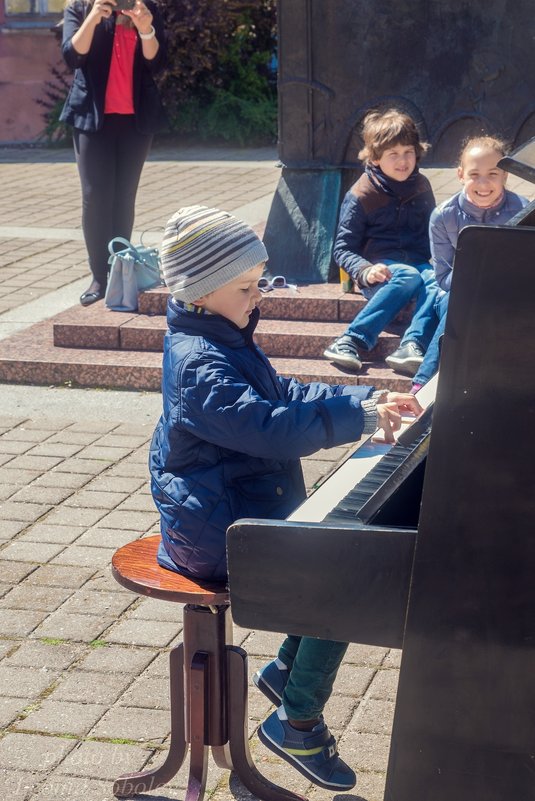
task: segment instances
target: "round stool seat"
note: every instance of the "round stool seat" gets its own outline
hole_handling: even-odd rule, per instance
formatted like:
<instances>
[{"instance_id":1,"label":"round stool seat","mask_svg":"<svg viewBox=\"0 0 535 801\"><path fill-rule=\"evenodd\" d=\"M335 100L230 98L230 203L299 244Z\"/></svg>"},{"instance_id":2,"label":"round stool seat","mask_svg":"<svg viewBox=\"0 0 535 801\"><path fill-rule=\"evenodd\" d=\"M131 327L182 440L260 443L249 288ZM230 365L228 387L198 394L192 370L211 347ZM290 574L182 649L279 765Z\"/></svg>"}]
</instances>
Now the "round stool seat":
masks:
<instances>
[{"instance_id":1,"label":"round stool seat","mask_svg":"<svg viewBox=\"0 0 535 801\"><path fill-rule=\"evenodd\" d=\"M214 582L192 579L161 567L157 561L157 553L160 541L160 535L154 535L128 543L116 551L112 558L112 573L117 582L131 591L163 600L187 604L194 604L210 606L217 606L229 603L229 593L224 582Z\"/></svg>"}]
</instances>

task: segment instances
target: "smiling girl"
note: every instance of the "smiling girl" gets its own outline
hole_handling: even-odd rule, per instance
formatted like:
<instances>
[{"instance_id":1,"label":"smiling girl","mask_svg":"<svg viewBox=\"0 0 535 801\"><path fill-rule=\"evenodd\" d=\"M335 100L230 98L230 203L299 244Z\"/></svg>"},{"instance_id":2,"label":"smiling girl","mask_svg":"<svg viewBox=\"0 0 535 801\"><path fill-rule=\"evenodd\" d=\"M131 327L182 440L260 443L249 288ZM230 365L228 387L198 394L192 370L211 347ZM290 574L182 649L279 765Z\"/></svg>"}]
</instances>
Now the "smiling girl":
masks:
<instances>
[{"instance_id":1,"label":"smiling girl","mask_svg":"<svg viewBox=\"0 0 535 801\"><path fill-rule=\"evenodd\" d=\"M506 145L502 140L488 135L467 140L461 151L457 173L463 188L435 209L430 218L430 234L432 262L438 284L443 291L437 300L436 311L439 319L439 323L422 364L413 378L413 389L417 390L435 374L439 365L439 340L444 331L455 252L460 230L471 225L501 225L506 223L527 204L527 199L506 189L508 173L498 167L498 162L506 153Z\"/></svg>"}]
</instances>

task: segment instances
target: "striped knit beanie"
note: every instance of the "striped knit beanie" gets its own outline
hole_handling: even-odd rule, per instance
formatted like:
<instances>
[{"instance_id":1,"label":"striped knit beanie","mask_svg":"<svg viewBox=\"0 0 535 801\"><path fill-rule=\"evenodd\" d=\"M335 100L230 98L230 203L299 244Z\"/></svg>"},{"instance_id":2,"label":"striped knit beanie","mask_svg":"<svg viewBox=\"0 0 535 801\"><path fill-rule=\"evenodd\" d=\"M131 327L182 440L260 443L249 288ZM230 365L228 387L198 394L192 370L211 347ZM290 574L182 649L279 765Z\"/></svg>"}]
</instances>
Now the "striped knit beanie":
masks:
<instances>
[{"instance_id":1,"label":"striped knit beanie","mask_svg":"<svg viewBox=\"0 0 535 801\"><path fill-rule=\"evenodd\" d=\"M249 226L226 212L201 206L181 207L167 223L161 249L162 271L165 282L174 298L185 303L190 303L219 288L268 259L267 251L258 236Z\"/></svg>"}]
</instances>

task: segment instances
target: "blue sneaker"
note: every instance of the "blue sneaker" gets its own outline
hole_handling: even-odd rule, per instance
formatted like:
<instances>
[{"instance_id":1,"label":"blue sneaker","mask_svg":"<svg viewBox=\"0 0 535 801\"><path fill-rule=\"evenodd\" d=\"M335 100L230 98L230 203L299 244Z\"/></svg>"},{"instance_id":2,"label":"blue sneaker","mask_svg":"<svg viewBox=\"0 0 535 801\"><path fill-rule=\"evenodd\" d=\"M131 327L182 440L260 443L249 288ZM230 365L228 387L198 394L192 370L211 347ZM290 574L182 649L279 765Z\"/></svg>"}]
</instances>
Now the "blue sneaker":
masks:
<instances>
[{"instance_id":1,"label":"blue sneaker","mask_svg":"<svg viewBox=\"0 0 535 801\"><path fill-rule=\"evenodd\" d=\"M282 703L282 696L289 677L289 670L285 664L277 658L270 662L253 675L253 682L262 693L274 704L278 706Z\"/></svg>"},{"instance_id":2,"label":"blue sneaker","mask_svg":"<svg viewBox=\"0 0 535 801\"><path fill-rule=\"evenodd\" d=\"M311 731L300 731L290 726L284 708L281 706L262 723L258 731L259 738L266 747L289 763L304 776L317 785L328 790L348 791L355 786L357 780L355 772L338 756L335 739L322 719Z\"/></svg>"}]
</instances>

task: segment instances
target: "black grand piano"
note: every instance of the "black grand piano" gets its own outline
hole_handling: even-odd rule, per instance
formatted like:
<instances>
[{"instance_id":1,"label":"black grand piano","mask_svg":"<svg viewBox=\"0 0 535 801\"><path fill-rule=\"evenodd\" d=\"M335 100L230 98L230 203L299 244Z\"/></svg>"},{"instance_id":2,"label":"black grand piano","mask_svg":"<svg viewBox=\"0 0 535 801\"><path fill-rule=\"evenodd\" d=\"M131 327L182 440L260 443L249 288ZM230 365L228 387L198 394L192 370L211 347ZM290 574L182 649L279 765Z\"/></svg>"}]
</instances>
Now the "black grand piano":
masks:
<instances>
[{"instance_id":1,"label":"black grand piano","mask_svg":"<svg viewBox=\"0 0 535 801\"><path fill-rule=\"evenodd\" d=\"M229 529L228 542L231 602L236 623L252 628L402 648L402 658L384 801L535 801L535 205L533 201L506 226L472 226L460 232L439 376L420 393L426 415L407 427L393 448L368 439L287 521L241 520ZM500 164L511 172L535 182L535 143L534 139Z\"/></svg>"}]
</instances>

